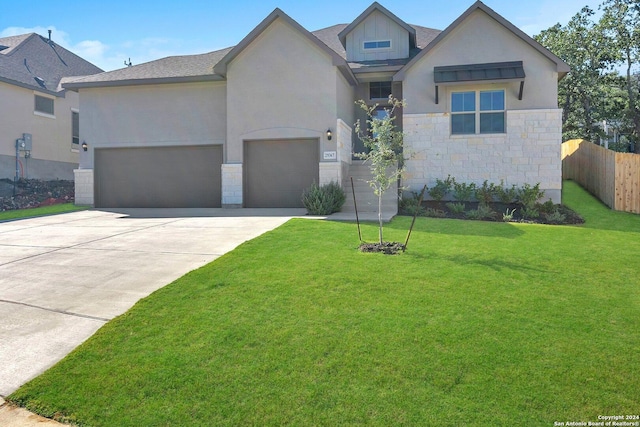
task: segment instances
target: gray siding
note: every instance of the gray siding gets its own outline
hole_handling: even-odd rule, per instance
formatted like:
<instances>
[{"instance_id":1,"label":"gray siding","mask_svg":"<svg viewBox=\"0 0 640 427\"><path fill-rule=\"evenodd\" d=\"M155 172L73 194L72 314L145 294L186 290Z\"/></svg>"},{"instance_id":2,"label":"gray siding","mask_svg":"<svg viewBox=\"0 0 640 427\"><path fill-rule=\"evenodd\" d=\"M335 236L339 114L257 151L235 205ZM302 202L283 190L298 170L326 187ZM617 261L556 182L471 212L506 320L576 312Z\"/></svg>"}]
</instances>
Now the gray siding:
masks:
<instances>
[{"instance_id":1,"label":"gray siding","mask_svg":"<svg viewBox=\"0 0 640 427\"><path fill-rule=\"evenodd\" d=\"M374 11L348 34L346 38L347 61L362 61L409 58L409 36L408 31L379 11ZM379 49L365 50L362 45L366 41L377 41L380 40L391 40L391 48L387 49Z\"/></svg>"}]
</instances>

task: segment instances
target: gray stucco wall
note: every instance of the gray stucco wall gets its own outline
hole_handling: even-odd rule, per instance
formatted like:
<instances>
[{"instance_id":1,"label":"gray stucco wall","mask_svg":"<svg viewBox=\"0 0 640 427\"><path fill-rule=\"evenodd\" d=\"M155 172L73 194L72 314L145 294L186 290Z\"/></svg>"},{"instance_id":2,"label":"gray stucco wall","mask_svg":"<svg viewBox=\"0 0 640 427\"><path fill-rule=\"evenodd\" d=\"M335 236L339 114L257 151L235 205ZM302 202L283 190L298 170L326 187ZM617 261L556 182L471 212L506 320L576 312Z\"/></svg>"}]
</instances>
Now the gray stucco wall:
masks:
<instances>
[{"instance_id":1,"label":"gray stucco wall","mask_svg":"<svg viewBox=\"0 0 640 427\"><path fill-rule=\"evenodd\" d=\"M336 151L335 139L328 141L326 137L326 129L335 127L338 114L338 86L344 86L330 56L296 30L280 19L274 22L228 65L227 83L228 109L227 163L241 163L243 159L243 140L290 138L319 138L321 151ZM340 100L341 114L347 114L345 102Z\"/></svg>"},{"instance_id":2,"label":"gray stucco wall","mask_svg":"<svg viewBox=\"0 0 640 427\"><path fill-rule=\"evenodd\" d=\"M224 144L226 135L226 87L224 82L203 82L201 83L188 83L83 89L79 90L83 109L80 116L80 139L88 143L89 151L81 154L80 168L93 168L93 149L99 147L122 147Z\"/></svg>"},{"instance_id":3,"label":"gray stucco wall","mask_svg":"<svg viewBox=\"0 0 640 427\"><path fill-rule=\"evenodd\" d=\"M449 112L449 93L454 90L462 90L474 86L473 82L453 85L439 85L439 104L435 104L435 87L433 69L436 66L458 65L495 62L522 61L526 75L523 100L517 100L520 81L499 81L492 83L491 88L505 88L508 108L525 110L541 108L557 108L557 78L556 65L521 39L481 11L477 10L418 62L407 71L403 84L407 106L405 110L408 114L430 112Z\"/></svg>"},{"instance_id":4,"label":"gray stucco wall","mask_svg":"<svg viewBox=\"0 0 640 427\"><path fill-rule=\"evenodd\" d=\"M15 174L15 141L25 133L32 134L33 147L30 158L25 160L23 152L20 159L23 165L24 177L44 179L73 179L73 168L78 166L78 147L73 145L71 136L72 130L71 119L72 111L78 111L79 103L77 93L67 92L62 96L57 97L49 95L41 94L33 90L23 88L0 82L0 142L0 178L13 178ZM34 94L54 99L54 116L45 115L34 112Z\"/></svg>"}]
</instances>

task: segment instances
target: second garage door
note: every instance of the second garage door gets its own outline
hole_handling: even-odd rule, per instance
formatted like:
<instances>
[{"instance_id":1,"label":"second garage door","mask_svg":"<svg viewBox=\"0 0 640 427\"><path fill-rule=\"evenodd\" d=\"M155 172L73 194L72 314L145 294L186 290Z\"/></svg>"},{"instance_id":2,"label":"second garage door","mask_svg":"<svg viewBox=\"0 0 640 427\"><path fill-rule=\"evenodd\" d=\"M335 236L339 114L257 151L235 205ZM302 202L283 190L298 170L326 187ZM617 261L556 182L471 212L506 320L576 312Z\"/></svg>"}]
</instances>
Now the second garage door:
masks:
<instances>
[{"instance_id":1,"label":"second garage door","mask_svg":"<svg viewBox=\"0 0 640 427\"><path fill-rule=\"evenodd\" d=\"M317 139L289 139L285 140L264 140L244 141L244 201L245 207L258 207L262 208L279 207L303 207L301 200L301 193L312 184L319 181L319 148Z\"/></svg>"},{"instance_id":2,"label":"second garage door","mask_svg":"<svg viewBox=\"0 0 640 427\"><path fill-rule=\"evenodd\" d=\"M221 207L221 180L222 146L184 146L178 147L111 148L95 149L94 181L95 185L95 206L106 208L130 208L134 207L155 208L180 208Z\"/></svg>"}]
</instances>

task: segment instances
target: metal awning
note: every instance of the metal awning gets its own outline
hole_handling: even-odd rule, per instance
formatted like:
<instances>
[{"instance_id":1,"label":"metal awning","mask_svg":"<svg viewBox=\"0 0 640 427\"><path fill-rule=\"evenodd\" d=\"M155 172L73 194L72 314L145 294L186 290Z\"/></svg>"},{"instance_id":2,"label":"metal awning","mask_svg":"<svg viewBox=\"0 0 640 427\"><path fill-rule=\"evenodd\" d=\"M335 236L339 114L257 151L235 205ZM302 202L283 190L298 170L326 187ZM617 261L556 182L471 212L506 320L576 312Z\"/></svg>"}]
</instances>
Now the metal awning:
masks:
<instances>
[{"instance_id":1,"label":"metal awning","mask_svg":"<svg viewBox=\"0 0 640 427\"><path fill-rule=\"evenodd\" d=\"M434 67L434 79L435 83L447 83L471 81L512 79L524 79L525 75L522 61L516 61L512 62L505 62L446 66Z\"/></svg>"},{"instance_id":2,"label":"metal awning","mask_svg":"<svg viewBox=\"0 0 640 427\"><path fill-rule=\"evenodd\" d=\"M435 103L439 104L439 97L438 84L462 82L498 80L521 80L518 96L518 100L522 100L523 94L525 74L522 61L514 61L510 62L506 62L444 66L434 67L435 97Z\"/></svg>"}]
</instances>

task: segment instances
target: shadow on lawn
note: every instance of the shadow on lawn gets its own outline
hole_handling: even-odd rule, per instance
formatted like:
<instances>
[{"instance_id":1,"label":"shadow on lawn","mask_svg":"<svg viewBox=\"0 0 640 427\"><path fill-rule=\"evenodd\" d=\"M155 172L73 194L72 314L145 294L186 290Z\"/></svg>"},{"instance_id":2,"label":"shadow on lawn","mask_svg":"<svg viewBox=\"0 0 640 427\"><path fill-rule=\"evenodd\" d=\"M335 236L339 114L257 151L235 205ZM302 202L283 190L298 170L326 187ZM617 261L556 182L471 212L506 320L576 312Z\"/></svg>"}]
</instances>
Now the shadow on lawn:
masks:
<instances>
[{"instance_id":1,"label":"shadow on lawn","mask_svg":"<svg viewBox=\"0 0 640 427\"><path fill-rule=\"evenodd\" d=\"M503 272L504 270L517 271L525 273L531 273L535 272L540 273L547 273L547 270L524 265L522 263L505 261L506 260L498 258L486 259L480 259L476 256L454 255L449 256L438 253L437 254L431 253L411 252L408 250L404 256L412 257L421 260L433 260L449 262L462 266L467 266L474 265L488 268L497 272Z\"/></svg>"},{"instance_id":2,"label":"shadow on lawn","mask_svg":"<svg viewBox=\"0 0 640 427\"><path fill-rule=\"evenodd\" d=\"M416 222L413 232L424 232L433 234L452 235L474 236L496 238L500 238L515 239L524 235L524 231L510 223L504 222L500 223L496 222L448 219L424 218L425 221ZM398 216L395 220L385 225L385 228L407 232L413 217L406 216Z\"/></svg>"}]
</instances>

